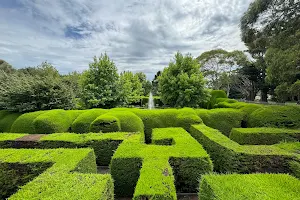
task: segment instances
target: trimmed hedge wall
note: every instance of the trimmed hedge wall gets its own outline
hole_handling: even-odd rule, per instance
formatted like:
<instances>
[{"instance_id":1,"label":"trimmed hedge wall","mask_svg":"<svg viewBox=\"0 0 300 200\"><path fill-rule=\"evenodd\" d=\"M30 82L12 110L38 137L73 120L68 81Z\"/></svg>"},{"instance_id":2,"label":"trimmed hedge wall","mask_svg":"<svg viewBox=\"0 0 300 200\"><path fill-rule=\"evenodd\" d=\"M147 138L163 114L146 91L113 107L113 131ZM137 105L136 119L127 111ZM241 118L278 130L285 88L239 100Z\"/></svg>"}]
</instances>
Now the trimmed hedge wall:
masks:
<instances>
[{"instance_id":1,"label":"trimmed hedge wall","mask_svg":"<svg viewBox=\"0 0 300 200\"><path fill-rule=\"evenodd\" d=\"M293 128L300 128L300 107L298 106L265 106L265 107L255 110L249 117L249 127L264 127Z\"/></svg>"},{"instance_id":2,"label":"trimmed hedge wall","mask_svg":"<svg viewBox=\"0 0 300 200\"><path fill-rule=\"evenodd\" d=\"M202 121L200 117L195 113L194 109L188 108L185 108L181 109L165 109L149 110L133 109L132 112L133 112L142 119L144 126L144 130L146 143L150 143L151 141L151 137L152 129L156 128L177 127L182 127L187 130L189 130L190 126L193 124L197 124L202 123Z\"/></svg>"},{"instance_id":3,"label":"trimmed hedge wall","mask_svg":"<svg viewBox=\"0 0 300 200\"><path fill-rule=\"evenodd\" d=\"M39 141L29 141L15 140L23 137L29 134L20 134L4 133L0 134L0 148L44 148L48 149L63 148L87 148L85 147L93 148L96 156L97 165L109 165L112 156L114 152L122 141L132 135L131 133L114 132L116 133L108 133L104 134L96 133L83 134L67 133L59 133L49 134L45 136L41 137Z\"/></svg>"},{"instance_id":4,"label":"trimmed hedge wall","mask_svg":"<svg viewBox=\"0 0 300 200\"><path fill-rule=\"evenodd\" d=\"M119 147L113 156L110 167L112 176L115 181L115 192L117 196L130 196L134 193L134 199L142 199L142 197L146 197L150 199L160 198L163 192L166 192L165 197L172 200L175 194L171 183L173 174L175 178L175 184L178 192L193 192L197 191L198 181L201 175L212 171L212 164L208 154L203 149L201 145L195 140L182 128L159 128L153 130L153 143L161 144L162 142L171 138L174 142L175 145L162 146L154 145L148 145L144 144L141 135L132 135L129 139L124 141ZM162 178L161 172L165 173L165 177ZM168 162L173 168L171 172ZM148 176L151 172L156 173ZM136 188L135 193L134 188Z\"/></svg>"},{"instance_id":5,"label":"trimmed hedge wall","mask_svg":"<svg viewBox=\"0 0 300 200\"><path fill-rule=\"evenodd\" d=\"M92 149L78 149L76 150L64 149L46 150L32 149L0 149L0 159L1 163L28 165L37 166L37 168L32 168L31 170L39 171L41 168L38 163L44 164L46 163L51 164L51 167L34 179L25 185L13 195L9 197L10 200L29 199L85 199L89 200L104 199L113 199L113 183L110 175L89 174L92 173L96 173L95 156ZM4 179L8 179L11 174L4 174ZM18 173L23 179L22 174Z\"/></svg>"},{"instance_id":6,"label":"trimmed hedge wall","mask_svg":"<svg viewBox=\"0 0 300 200\"><path fill-rule=\"evenodd\" d=\"M233 128L230 134L229 138L236 142L240 144L261 145L270 145L278 143L282 141L300 141L300 130L283 129L277 128L268 128L264 127L262 128Z\"/></svg>"},{"instance_id":7,"label":"trimmed hedge wall","mask_svg":"<svg viewBox=\"0 0 300 200\"><path fill-rule=\"evenodd\" d=\"M143 133L144 131L144 126L143 122L138 116L131 112L127 111L120 111L112 110L103 115L102 115L97 118L91 123L90 130L92 132L99 132L105 130L103 131L110 132L114 132L115 130L119 131L128 132L139 132ZM106 119L104 122L104 118Z\"/></svg>"},{"instance_id":8,"label":"trimmed hedge wall","mask_svg":"<svg viewBox=\"0 0 300 200\"><path fill-rule=\"evenodd\" d=\"M23 114L16 119L12 125L10 132L15 133L27 133L34 134L35 132L35 130L33 122L38 116L45 113L47 111L35 111L37 112L32 112Z\"/></svg>"},{"instance_id":9,"label":"trimmed hedge wall","mask_svg":"<svg viewBox=\"0 0 300 200\"><path fill-rule=\"evenodd\" d=\"M204 200L240 200L244 199L259 200L294 200L299 199L300 189L300 181L294 177L286 174L252 174L242 175L238 174L222 175L216 175L204 175L201 180L199 194L199 199Z\"/></svg>"},{"instance_id":10,"label":"trimmed hedge wall","mask_svg":"<svg viewBox=\"0 0 300 200\"><path fill-rule=\"evenodd\" d=\"M300 162L300 156L296 154L291 153L275 146L260 146L256 145L248 146L247 145L243 146L231 140L227 137L222 134L217 130L203 125L193 125L190 132L191 134L198 142L202 144L205 149L211 157L213 161L215 171L223 173L229 173L233 172L240 173L253 173L257 172L282 173L294 173L290 167L290 162L295 161Z\"/></svg>"},{"instance_id":11,"label":"trimmed hedge wall","mask_svg":"<svg viewBox=\"0 0 300 200\"><path fill-rule=\"evenodd\" d=\"M15 113L3 111L1 111L0 116L1 114L0 119L0 132L10 132L11 127L14 122L21 114L19 113Z\"/></svg>"},{"instance_id":12,"label":"trimmed hedge wall","mask_svg":"<svg viewBox=\"0 0 300 200\"><path fill-rule=\"evenodd\" d=\"M232 128L237 128L242 126L242 122L244 118L244 113L238 110L234 109L225 109L219 108L221 109L213 109L209 110L203 109L195 109L195 111L199 117L203 120L204 124L210 127L217 129L223 133L224 135L229 136L230 133Z\"/></svg>"},{"instance_id":13,"label":"trimmed hedge wall","mask_svg":"<svg viewBox=\"0 0 300 200\"><path fill-rule=\"evenodd\" d=\"M38 116L33 120L33 124L35 132L35 133L40 134L48 134L53 133L66 132L70 131L71 125L74 120L82 113L85 111L79 110L73 110L67 111L59 109L55 109L57 110L51 110L44 113Z\"/></svg>"},{"instance_id":14,"label":"trimmed hedge wall","mask_svg":"<svg viewBox=\"0 0 300 200\"><path fill-rule=\"evenodd\" d=\"M82 114L78 116L74 122L73 122L71 127L71 131L77 133L88 133L90 130L90 126L93 121L98 117L103 114L104 114L109 111L108 110L102 109L93 109L85 111L83 114Z\"/></svg>"}]
</instances>

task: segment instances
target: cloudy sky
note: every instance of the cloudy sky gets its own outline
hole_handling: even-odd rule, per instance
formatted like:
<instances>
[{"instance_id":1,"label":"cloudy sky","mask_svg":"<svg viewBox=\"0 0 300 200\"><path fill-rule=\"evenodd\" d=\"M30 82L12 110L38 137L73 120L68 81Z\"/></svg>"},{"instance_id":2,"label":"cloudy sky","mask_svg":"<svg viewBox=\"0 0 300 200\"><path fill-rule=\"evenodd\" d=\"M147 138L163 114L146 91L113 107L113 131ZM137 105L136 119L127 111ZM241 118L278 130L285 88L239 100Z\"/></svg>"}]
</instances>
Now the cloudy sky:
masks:
<instances>
[{"instance_id":1,"label":"cloudy sky","mask_svg":"<svg viewBox=\"0 0 300 200\"><path fill-rule=\"evenodd\" d=\"M136 72L143 71L151 80L157 71L163 69L173 57L177 50L185 54L189 52L196 57L205 51L217 48L223 48L227 50L239 49L244 51L245 47L240 38L239 19L246 10L252 0L0 0L0 59L4 59L15 67L19 68L29 66L35 66L46 60L51 63L62 73L67 73L71 71L82 71L88 68L88 63L92 61L93 56L106 52L114 61L120 71L129 70Z\"/></svg>"}]
</instances>

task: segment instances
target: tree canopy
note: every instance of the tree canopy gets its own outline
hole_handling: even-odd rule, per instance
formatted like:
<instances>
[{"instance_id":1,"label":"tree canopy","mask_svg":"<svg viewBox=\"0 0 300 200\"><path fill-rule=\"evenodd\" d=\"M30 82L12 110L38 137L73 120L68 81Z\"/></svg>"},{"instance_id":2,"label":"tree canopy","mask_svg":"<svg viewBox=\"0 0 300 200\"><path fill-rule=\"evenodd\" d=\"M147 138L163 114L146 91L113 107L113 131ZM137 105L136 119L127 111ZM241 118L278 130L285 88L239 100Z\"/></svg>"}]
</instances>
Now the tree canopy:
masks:
<instances>
[{"instance_id":1,"label":"tree canopy","mask_svg":"<svg viewBox=\"0 0 300 200\"><path fill-rule=\"evenodd\" d=\"M189 54L185 56L178 52L175 56L175 61L169 63L169 66L164 69L162 73L159 77L159 88L161 95L161 99L163 103L173 107L196 107L200 106L203 102L207 101L208 96L208 92L205 87L205 82L198 61Z\"/></svg>"}]
</instances>

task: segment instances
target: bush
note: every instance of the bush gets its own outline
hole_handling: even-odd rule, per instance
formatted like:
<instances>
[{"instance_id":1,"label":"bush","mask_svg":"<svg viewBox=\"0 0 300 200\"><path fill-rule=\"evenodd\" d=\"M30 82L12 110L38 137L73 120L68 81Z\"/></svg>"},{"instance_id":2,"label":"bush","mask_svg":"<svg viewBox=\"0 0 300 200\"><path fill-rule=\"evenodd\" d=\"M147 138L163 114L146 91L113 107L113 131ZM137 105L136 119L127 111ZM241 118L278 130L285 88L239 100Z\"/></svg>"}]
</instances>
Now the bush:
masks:
<instances>
[{"instance_id":1,"label":"bush","mask_svg":"<svg viewBox=\"0 0 300 200\"><path fill-rule=\"evenodd\" d=\"M46 168L43 166L49 167L46 171L25 185L9 198L13 200L22 199L84 199L90 200L101 199L113 199L113 183L110 175L91 174L96 172L95 156L92 149L57 149L53 150L25 149L0 149L0 159L2 164L11 163L34 166L31 170L35 171L34 175ZM4 179L8 180L11 174L4 173ZM17 173L22 179L26 177L19 173ZM8 187L13 186L17 183L13 183L13 185L5 185ZM25 170L28 168L24 168L21 170ZM24 173L25 175L29 173Z\"/></svg>"},{"instance_id":2,"label":"bush","mask_svg":"<svg viewBox=\"0 0 300 200\"><path fill-rule=\"evenodd\" d=\"M33 121L40 115L46 112L47 111L35 111L37 112L32 112L23 114L15 120L13 124L12 125L10 132L17 133L28 133L33 134L35 133L34 124L33 126Z\"/></svg>"},{"instance_id":3,"label":"bush","mask_svg":"<svg viewBox=\"0 0 300 200\"><path fill-rule=\"evenodd\" d=\"M231 140L227 137L222 134L217 130L211 128L204 125L193 125L191 128L191 134L198 142L202 144L205 149L209 154L214 164L214 171L222 173L255 173L259 172L278 173L294 173L291 169L290 164L292 161L299 160L299 158L295 158L295 154L289 152L275 146L255 146L257 145L249 146L243 146Z\"/></svg>"},{"instance_id":4,"label":"bush","mask_svg":"<svg viewBox=\"0 0 300 200\"><path fill-rule=\"evenodd\" d=\"M230 134L230 138L240 144L261 145L269 145L278 143L281 141L299 141L300 139L300 130L281 129L277 128L267 128L263 127L265 128L233 128Z\"/></svg>"},{"instance_id":5,"label":"bush","mask_svg":"<svg viewBox=\"0 0 300 200\"><path fill-rule=\"evenodd\" d=\"M200 69L199 62L195 59L189 54L185 56L178 52L175 56L175 62L170 62L168 67L165 68L159 77L159 85L160 95L162 102L166 105L173 107L186 107L184 106L193 107L199 107L202 103L207 101L209 96L208 91L205 86L205 81L202 73Z\"/></svg>"},{"instance_id":6,"label":"bush","mask_svg":"<svg viewBox=\"0 0 300 200\"><path fill-rule=\"evenodd\" d=\"M177 127L182 127L188 130L191 125L194 124L202 123L202 121L197 115L193 109L189 108L186 108L182 109L164 109L158 110L160 109L152 110L143 110L135 109L131 111L141 118L144 124L145 133L145 137L146 143L150 143L151 141L151 137L152 129L156 128Z\"/></svg>"},{"instance_id":7,"label":"bush","mask_svg":"<svg viewBox=\"0 0 300 200\"><path fill-rule=\"evenodd\" d=\"M230 133L232 128L236 128L241 127L243 118L244 118L244 114L240 111L235 109L224 109L221 108L217 109L213 109L209 110L201 109L194 109L197 114L203 121L207 126L217 129L223 133L224 135L229 136Z\"/></svg>"},{"instance_id":8,"label":"bush","mask_svg":"<svg viewBox=\"0 0 300 200\"><path fill-rule=\"evenodd\" d=\"M300 128L300 107L294 106L266 106L264 107L256 110L250 114L248 123L248 127L266 127L291 128L295 129L296 128Z\"/></svg>"},{"instance_id":9,"label":"bush","mask_svg":"<svg viewBox=\"0 0 300 200\"><path fill-rule=\"evenodd\" d=\"M204 108L210 109L214 107L214 106L218 101L217 99L221 98L225 99L223 98L228 98L225 92L226 91L220 90L212 90L210 93L211 96L209 102Z\"/></svg>"},{"instance_id":10,"label":"bush","mask_svg":"<svg viewBox=\"0 0 300 200\"><path fill-rule=\"evenodd\" d=\"M136 135L132 136L121 144L113 156L111 163L111 173L115 181L115 190L117 196L130 196L134 193L134 198L139 199L143 197L151 199L156 197L161 199L163 192L167 199L173 199L175 193L173 183L173 173L176 181L175 184L178 192L195 192L198 184L198 180L202 174L212 171L212 163L207 153L203 150L202 146L185 131L181 128L162 128L160 129L153 129L153 144L161 144L162 142L170 139L174 141L174 145L168 146L147 145L142 143L142 135ZM168 160L173 169L172 171L168 164ZM135 193L134 192L134 188L136 188Z\"/></svg>"},{"instance_id":11,"label":"bush","mask_svg":"<svg viewBox=\"0 0 300 200\"><path fill-rule=\"evenodd\" d=\"M92 110L88 110L82 114L78 116L74 122L73 122L71 127L71 131L77 133L88 133L90 128L91 123L99 116L107 112L108 112L108 110L100 109L90 109Z\"/></svg>"},{"instance_id":12,"label":"bush","mask_svg":"<svg viewBox=\"0 0 300 200\"><path fill-rule=\"evenodd\" d=\"M227 199L234 200L248 199L255 200L268 199L272 200L293 199L298 199L300 190L300 181L294 177L286 174L250 174L242 175L238 174L222 175L213 175L204 175L200 183L199 198L202 200L229 200Z\"/></svg>"},{"instance_id":13,"label":"bush","mask_svg":"<svg viewBox=\"0 0 300 200\"><path fill-rule=\"evenodd\" d=\"M106 133L107 132L117 132L121 130L120 120L117 118L108 114L104 114L96 118L92 123L90 127L90 131L95 133L100 132Z\"/></svg>"},{"instance_id":14,"label":"bush","mask_svg":"<svg viewBox=\"0 0 300 200\"><path fill-rule=\"evenodd\" d=\"M0 118L0 132L10 132L11 127L14 122L21 114L22 113L18 113L4 112L6 113L2 113L3 118Z\"/></svg>"},{"instance_id":15,"label":"bush","mask_svg":"<svg viewBox=\"0 0 300 200\"><path fill-rule=\"evenodd\" d=\"M38 116L33 120L33 124L34 128L36 134L45 134L62 132L66 132L70 131L70 128L72 123L75 119L82 111L74 111L56 110L52 110L44 113Z\"/></svg>"},{"instance_id":16,"label":"bush","mask_svg":"<svg viewBox=\"0 0 300 200\"><path fill-rule=\"evenodd\" d=\"M131 112L127 111L108 111L110 112L106 113L104 117L108 116L113 117L116 119L118 119L120 126L120 130L124 132L139 132L143 133L144 131L144 126L142 121L138 116ZM100 126L99 121L99 117L101 121L102 116L100 116L93 121L90 128L90 131L95 130L98 132L101 130L105 130L109 132L113 132L115 130L114 129L118 128L117 123L110 127L112 129L107 129L103 126Z\"/></svg>"}]
</instances>

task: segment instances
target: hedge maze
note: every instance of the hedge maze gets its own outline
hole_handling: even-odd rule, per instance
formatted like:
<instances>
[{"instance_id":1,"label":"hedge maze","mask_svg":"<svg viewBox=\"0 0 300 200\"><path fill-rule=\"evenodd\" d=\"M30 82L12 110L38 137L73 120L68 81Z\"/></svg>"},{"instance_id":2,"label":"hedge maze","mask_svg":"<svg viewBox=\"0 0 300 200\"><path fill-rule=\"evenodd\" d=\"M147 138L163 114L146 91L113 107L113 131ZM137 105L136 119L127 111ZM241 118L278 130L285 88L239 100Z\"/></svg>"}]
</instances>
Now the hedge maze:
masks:
<instances>
[{"instance_id":1,"label":"hedge maze","mask_svg":"<svg viewBox=\"0 0 300 200\"><path fill-rule=\"evenodd\" d=\"M190 109L192 108L146 110L131 108L99 109L66 111L62 110L40 111L22 114L0 111L0 167L0 199L85 199L89 200L126 198L138 200L153 199L178 199L178 193L194 193L202 200L279 199L300 200L300 108L290 106L266 106L241 103L231 100L221 98L215 100L214 109ZM97 171L97 166L109 166L109 174L102 174Z\"/></svg>"}]
</instances>

